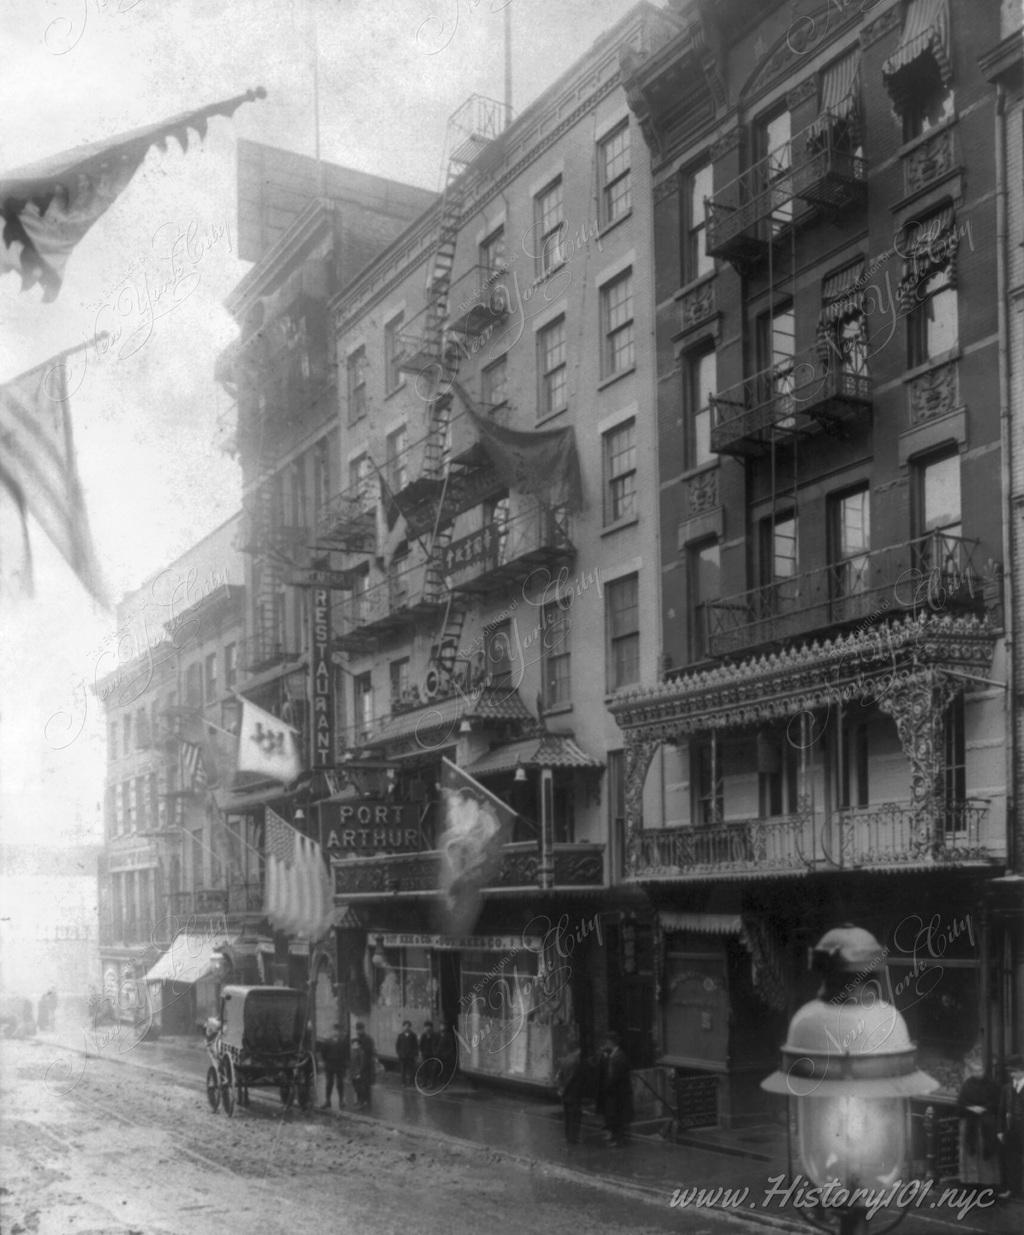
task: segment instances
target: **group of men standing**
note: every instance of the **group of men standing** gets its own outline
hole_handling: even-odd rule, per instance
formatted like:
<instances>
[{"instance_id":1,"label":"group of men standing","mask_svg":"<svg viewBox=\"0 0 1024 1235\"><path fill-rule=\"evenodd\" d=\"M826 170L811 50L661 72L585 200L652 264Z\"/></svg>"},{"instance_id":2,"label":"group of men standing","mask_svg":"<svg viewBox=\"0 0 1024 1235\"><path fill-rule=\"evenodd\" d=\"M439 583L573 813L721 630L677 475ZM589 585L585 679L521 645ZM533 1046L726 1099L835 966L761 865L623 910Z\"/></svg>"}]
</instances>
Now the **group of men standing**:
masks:
<instances>
[{"instance_id":1,"label":"group of men standing","mask_svg":"<svg viewBox=\"0 0 1024 1235\"><path fill-rule=\"evenodd\" d=\"M373 1039L366 1032L364 1022L356 1022L354 1038L344 1034L340 1025L336 1024L330 1037L318 1043L325 1079L325 1098L321 1109L330 1109L333 1090L337 1087L339 1108L344 1105L343 1089L346 1073L350 1076L356 1098L355 1109L360 1110L369 1106L378 1063ZM451 1080L458 1066L458 1047L454 1029L447 1023L439 1034L428 1020L418 1038L407 1019L396 1039L395 1049L403 1087L422 1086L424 1092L436 1092Z\"/></svg>"},{"instance_id":2,"label":"group of men standing","mask_svg":"<svg viewBox=\"0 0 1024 1235\"><path fill-rule=\"evenodd\" d=\"M356 1022L355 1036L343 1035L340 1024L335 1024L331 1036L320 1042L319 1047L325 1078L325 1100L322 1104L322 1109L330 1109L332 1093L337 1085L339 1108L344 1106L344 1082L347 1071L350 1076L355 1097L355 1110L365 1109L370 1103L377 1064L376 1051L373 1039L366 1032L364 1022Z\"/></svg>"},{"instance_id":3,"label":"group of men standing","mask_svg":"<svg viewBox=\"0 0 1024 1235\"><path fill-rule=\"evenodd\" d=\"M556 1079L557 1090L563 1105L566 1141L570 1144L579 1144L582 1122L582 1109L585 1098L593 1096L596 1113L603 1116L607 1141L613 1147L621 1147L626 1143L629 1125L634 1115L630 1064L617 1033L609 1032L600 1053L586 1060L577 1041L571 1042L567 1052L560 1062Z\"/></svg>"}]
</instances>

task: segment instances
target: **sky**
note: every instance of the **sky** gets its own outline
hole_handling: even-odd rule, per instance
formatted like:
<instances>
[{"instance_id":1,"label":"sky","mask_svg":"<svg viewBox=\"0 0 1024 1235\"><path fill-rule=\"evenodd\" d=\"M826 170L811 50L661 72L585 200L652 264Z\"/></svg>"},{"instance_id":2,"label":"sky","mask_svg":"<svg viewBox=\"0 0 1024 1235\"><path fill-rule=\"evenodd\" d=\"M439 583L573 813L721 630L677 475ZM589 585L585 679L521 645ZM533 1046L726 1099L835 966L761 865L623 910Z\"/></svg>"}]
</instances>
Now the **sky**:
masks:
<instances>
[{"instance_id":1,"label":"sky","mask_svg":"<svg viewBox=\"0 0 1024 1235\"><path fill-rule=\"evenodd\" d=\"M632 6L631 0L45 0L17 5L4 2L5 70L0 77L0 173L263 85L268 97L211 121L205 142L152 151L128 187L71 255L59 299L44 305L39 288L22 294L17 276L0 276L0 384L106 330L112 341L83 351L70 363L71 407L79 466L100 563L114 599L143 582L240 509L238 466L223 449L234 425L234 406L212 377L216 356L238 333L222 303L249 266L236 258L235 143L242 137L313 155L316 148L314 48L318 50L320 154L330 162L439 189L447 117L473 92L501 98L504 84L504 9L512 16L513 106L519 112ZM34 594L6 588L0 592L0 842L52 845L98 839L105 750L102 716L89 688L116 632L115 618L92 601L63 561L33 526ZM11 510L0 505L0 541L9 541ZM189 277L174 279L176 255Z\"/></svg>"}]
</instances>

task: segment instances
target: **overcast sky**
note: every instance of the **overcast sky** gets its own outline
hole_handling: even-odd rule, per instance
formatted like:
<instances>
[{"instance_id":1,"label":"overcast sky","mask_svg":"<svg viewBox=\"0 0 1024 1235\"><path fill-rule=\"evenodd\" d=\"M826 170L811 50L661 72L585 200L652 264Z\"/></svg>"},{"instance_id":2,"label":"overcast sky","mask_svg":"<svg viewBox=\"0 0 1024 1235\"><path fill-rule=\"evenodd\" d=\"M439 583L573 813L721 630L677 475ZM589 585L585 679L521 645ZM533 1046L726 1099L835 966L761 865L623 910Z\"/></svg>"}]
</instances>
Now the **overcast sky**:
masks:
<instances>
[{"instance_id":1,"label":"overcast sky","mask_svg":"<svg viewBox=\"0 0 1024 1235\"><path fill-rule=\"evenodd\" d=\"M222 301L248 267L235 254L235 143L240 136L311 154L315 151L313 46L319 46L321 155L332 162L438 189L446 119L471 92L502 97L504 0L43 0L22 4L2 3L6 69L0 77L0 170L6 170L263 85L268 99L243 105L233 119L214 118L204 144L152 152L128 188L70 257L60 298L44 305L38 289L21 294L16 276L0 277L0 383L105 329L121 337L101 358L91 350L72 369L72 412L80 466L98 553L115 597L136 586L234 513L241 502L237 465L219 448L233 427L234 409L212 377L216 355L237 333ZM98 609L34 528L35 596L0 598L0 838L51 843L63 832L92 829L102 791L104 746L96 701L86 691L115 622ZM513 104L520 111L633 5L627 0L506 0L512 16ZM172 286L172 254L188 233L189 296Z\"/></svg>"}]
</instances>

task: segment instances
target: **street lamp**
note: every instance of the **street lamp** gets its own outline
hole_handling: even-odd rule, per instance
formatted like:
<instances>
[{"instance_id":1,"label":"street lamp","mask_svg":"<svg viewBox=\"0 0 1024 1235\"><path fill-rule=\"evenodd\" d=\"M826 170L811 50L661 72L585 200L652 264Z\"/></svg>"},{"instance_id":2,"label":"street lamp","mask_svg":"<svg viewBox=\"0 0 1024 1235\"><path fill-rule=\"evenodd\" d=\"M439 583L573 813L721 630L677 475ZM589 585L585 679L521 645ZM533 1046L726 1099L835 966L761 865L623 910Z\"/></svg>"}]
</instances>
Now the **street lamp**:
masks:
<instances>
[{"instance_id":1,"label":"street lamp","mask_svg":"<svg viewBox=\"0 0 1024 1235\"><path fill-rule=\"evenodd\" d=\"M817 997L799 1009L791 1020L779 1070L762 1082L762 1089L795 1098L800 1159L809 1181L823 1189L832 1184L828 1209L838 1215L840 1235L856 1235L866 1229L867 1207L878 1208L870 1201L901 1181L909 1158L909 1098L935 1091L939 1083L916 1067L915 1049L901 1013L881 997L879 980L885 964L885 950L869 932L847 924L826 933L812 953L812 966L824 979Z\"/></svg>"}]
</instances>

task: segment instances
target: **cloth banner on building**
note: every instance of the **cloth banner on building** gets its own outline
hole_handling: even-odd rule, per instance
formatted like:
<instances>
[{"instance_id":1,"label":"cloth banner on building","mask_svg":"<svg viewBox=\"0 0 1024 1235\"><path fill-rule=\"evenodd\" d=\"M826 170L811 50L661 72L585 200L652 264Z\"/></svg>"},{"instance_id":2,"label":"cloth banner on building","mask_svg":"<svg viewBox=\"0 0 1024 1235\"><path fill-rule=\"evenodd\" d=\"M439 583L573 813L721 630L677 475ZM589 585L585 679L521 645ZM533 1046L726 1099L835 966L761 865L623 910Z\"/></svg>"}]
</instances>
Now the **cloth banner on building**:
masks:
<instances>
[{"instance_id":1,"label":"cloth banner on building","mask_svg":"<svg viewBox=\"0 0 1024 1235\"><path fill-rule=\"evenodd\" d=\"M169 136L177 139L183 151L187 151L190 129L205 137L208 118L215 115L230 116L244 102L265 96L264 89L259 89L151 124L107 140L90 143L0 176L0 209L4 222L0 238L0 276L8 272L21 273L22 291L41 284L45 301L54 301L60 290L65 267L74 248L126 187L154 143L165 149Z\"/></svg>"},{"instance_id":2,"label":"cloth banner on building","mask_svg":"<svg viewBox=\"0 0 1024 1235\"><path fill-rule=\"evenodd\" d=\"M242 702L242 714L237 767L239 771L250 771L287 784L301 775L302 767L298 744L298 732L283 721L253 704L243 696L239 696Z\"/></svg>"},{"instance_id":3,"label":"cloth banner on building","mask_svg":"<svg viewBox=\"0 0 1024 1235\"><path fill-rule=\"evenodd\" d=\"M560 429L535 431L511 429L480 416L471 406L466 409L475 427L482 445L503 482L514 492L533 495L549 505L563 506L571 512L579 511L583 505L581 475L573 428L569 426Z\"/></svg>"},{"instance_id":4,"label":"cloth banner on building","mask_svg":"<svg viewBox=\"0 0 1024 1235\"><path fill-rule=\"evenodd\" d=\"M190 791L194 793L200 793L208 784L207 776L202 749L198 744L183 740L181 746L183 784Z\"/></svg>"},{"instance_id":5,"label":"cloth banner on building","mask_svg":"<svg viewBox=\"0 0 1024 1235\"><path fill-rule=\"evenodd\" d=\"M265 810L265 851L266 855L265 910L267 917L277 928L287 932L305 934L312 940L319 938L330 925L333 914L333 899L330 881L321 846L315 841L301 834L268 806Z\"/></svg>"},{"instance_id":6,"label":"cloth banner on building","mask_svg":"<svg viewBox=\"0 0 1024 1235\"><path fill-rule=\"evenodd\" d=\"M501 861L502 847L511 837L515 812L471 776L443 757L441 779L443 830L439 844L441 855L440 882L442 922L446 934L469 934L477 920L482 902L481 891L498 871Z\"/></svg>"},{"instance_id":7,"label":"cloth banner on building","mask_svg":"<svg viewBox=\"0 0 1024 1235\"><path fill-rule=\"evenodd\" d=\"M75 455L64 361L45 363L0 387L0 487L8 493L20 513L25 551L25 580L30 589L32 574L26 515L31 514L89 591L102 604L107 605L106 591L94 550Z\"/></svg>"}]
</instances>

